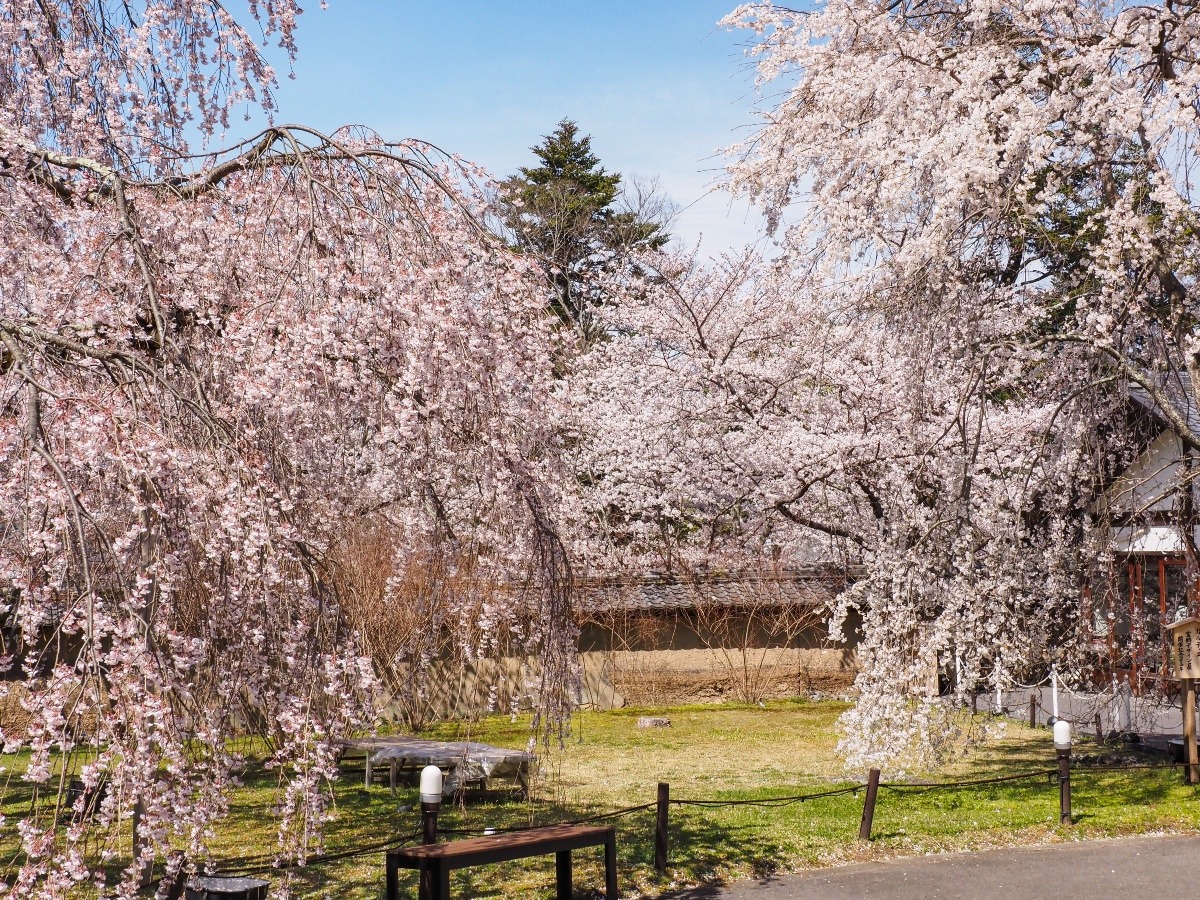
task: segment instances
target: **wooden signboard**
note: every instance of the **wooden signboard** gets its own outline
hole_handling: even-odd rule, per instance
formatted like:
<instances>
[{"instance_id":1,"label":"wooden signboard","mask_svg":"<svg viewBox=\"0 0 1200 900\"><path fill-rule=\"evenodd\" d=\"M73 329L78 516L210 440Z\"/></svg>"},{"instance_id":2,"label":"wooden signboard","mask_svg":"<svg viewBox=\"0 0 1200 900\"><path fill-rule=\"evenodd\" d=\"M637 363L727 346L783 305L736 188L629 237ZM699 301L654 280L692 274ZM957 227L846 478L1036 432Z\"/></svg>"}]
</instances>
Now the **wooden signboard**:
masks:
<instances>
[{"instance_id":1,"label":"wooden signboard","mask_svg":"<svg viewBox=\"0 0 1200 900\"><path fill-rule=\"evenodd\" d=\"M1170 664L1172 677L1180 679L1191 679L1200 678L1200 619L1189 617L1166 626L1170 642Z\"/></svg>"},{"instance_id":2,"label":"wooden signboard","mask_svg":"<svg viewBox=\"0 0 1200 900\"><path fill-rule=\"evenodd\" d=\"M1196 681L1200 676L1200 619L1190 617L1166 626L1170 644L1171 670L1174 677L1179 679L1182 687L1181 697L1184 747L1186 767L1186 781L1190 784L1200 783L1200 749L1197 745L1196 710Z\"/></svg>"}]
</instances>

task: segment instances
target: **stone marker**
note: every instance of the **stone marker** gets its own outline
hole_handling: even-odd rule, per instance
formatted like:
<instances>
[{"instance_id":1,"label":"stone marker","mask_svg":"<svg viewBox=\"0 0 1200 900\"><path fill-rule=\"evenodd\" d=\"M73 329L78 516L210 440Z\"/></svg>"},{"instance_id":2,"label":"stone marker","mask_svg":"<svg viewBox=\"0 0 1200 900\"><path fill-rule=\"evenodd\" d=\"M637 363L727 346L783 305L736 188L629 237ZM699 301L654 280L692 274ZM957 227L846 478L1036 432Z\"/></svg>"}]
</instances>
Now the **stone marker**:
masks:
<instances>
[{"instance_id":1,"label":"stone marker","mask_svg":"<svg viewBox=\"0 0 1200 900\"><path fill-rule=\"evenodd\" d=\"M637 728L654 728L671 727L670 719L666 717L642 716L637 719Z\"/></svg>"}]
</instances>

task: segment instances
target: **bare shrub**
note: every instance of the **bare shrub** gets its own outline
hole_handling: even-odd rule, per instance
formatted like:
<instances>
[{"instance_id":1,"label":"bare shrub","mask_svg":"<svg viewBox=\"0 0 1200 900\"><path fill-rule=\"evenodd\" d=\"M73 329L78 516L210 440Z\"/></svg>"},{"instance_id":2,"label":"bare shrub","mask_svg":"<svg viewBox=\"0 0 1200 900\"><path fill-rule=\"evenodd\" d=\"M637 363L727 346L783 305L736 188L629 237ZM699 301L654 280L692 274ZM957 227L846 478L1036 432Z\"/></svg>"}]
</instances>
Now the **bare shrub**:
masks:
<instances>
[{"instance_id":1,"label":"bare shrub","mask_svg":"<svg viewBox=\"0 0 1200 900\"><path fill-rule=\"evenodd\" d=\"M583 624L595 626L606 638L605 646L600 650L606 657L605 665L617 690L629 701L637 705L660 706L686 699L680 692L679 675L666 652L659 652L675 646L679 627L677 617L649 614L642 610L614 609L590 613Z\"/></svg>"},{"instance_id":2,"label":"bare shrub","mask_svg":"<svg viewBox=\"0 0 1200 900\"><path fill-rule=\"evenodd\" d=\"M729 695L744 703L757 703L774 694L781 678L792 681L794 671L786 659L789 650L795 652L800 639L819 630L828 614L825 604L778 602L768 594L750 593L745 603L734 606L715 602L698 591L695 609L696 632L726 675ZM800 663L809 686L812 681L811 663Z\"/></svg>"},{"instance_id":3,"label":"bare shrub","mask_svg":"<svg viewBox=\"0 0 1200 900\"><path fill-rule=\"evenodd\" d=\"M421 730L439 719L475 716L487 711L517 708L528 700L541 672L520 651L520 630L529 627L515 587L498 584L492 572L478 563L477 557L446 542L414 554L391 523L368 519L344 533L331 555L331 575L343 614L373 665L383 691L376 706L386 718L396 719L412 730ZM495 615L501 606L508 615Z\"/></svg>"}]
</instances>

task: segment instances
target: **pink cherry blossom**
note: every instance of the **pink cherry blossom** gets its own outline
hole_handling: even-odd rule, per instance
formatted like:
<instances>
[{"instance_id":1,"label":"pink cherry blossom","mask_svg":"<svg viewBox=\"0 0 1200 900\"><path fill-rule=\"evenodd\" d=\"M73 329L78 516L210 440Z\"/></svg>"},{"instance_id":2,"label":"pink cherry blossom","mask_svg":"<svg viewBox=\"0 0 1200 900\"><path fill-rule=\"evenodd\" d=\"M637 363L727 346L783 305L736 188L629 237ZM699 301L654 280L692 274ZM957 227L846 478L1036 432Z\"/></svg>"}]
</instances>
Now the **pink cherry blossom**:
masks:
<instances>
[{"instance_id":1,"label":"pink cherry blossom","mask_svg":"<svg viewBox=\"0 0 1200 900\"><path fill-rule=\"evenodd\" d=\"M573 633L565 607L566 562L557 533L559 467L552 383L555 342L535 271L480 227L485 205L473 171L417 142L390 143L363 129L324 135L299 127L274 127L227 151L191 156L182 135L193 129L216 142L233 108L252 100L270 109L272 75L246 22L292 51L295 2L251 3L240 19L212 0L18 2L0 8L0 41L12 51L0 63L0 392L1 575L7 619L4 653L19 665L28 732L4 731L5 750L29 747L37 801L16 826L24 848L11 884L17 896L57 897L90 878L101 896L132 896L146 865L182 848L190 866L202 865L242 763L229 739L251 731L265 737L280 775L278 856L303 859L319 850L340 737L372 724L380 697L373 667L344 613L335 561L348 533L367 524L392 534L397 579L409 561L439 555L467 581L501 590L461 592L430 616L408 657L429 664L447 628L477 646L483 621L496 641L520 620L508 649L548 660L528 694L542 711L561 720L573 671ZM102 864L127 852L135 815L139 856L116 882L104 882ZM66 810L64 764L95 790Z\"/></svg>"}]
</instances>

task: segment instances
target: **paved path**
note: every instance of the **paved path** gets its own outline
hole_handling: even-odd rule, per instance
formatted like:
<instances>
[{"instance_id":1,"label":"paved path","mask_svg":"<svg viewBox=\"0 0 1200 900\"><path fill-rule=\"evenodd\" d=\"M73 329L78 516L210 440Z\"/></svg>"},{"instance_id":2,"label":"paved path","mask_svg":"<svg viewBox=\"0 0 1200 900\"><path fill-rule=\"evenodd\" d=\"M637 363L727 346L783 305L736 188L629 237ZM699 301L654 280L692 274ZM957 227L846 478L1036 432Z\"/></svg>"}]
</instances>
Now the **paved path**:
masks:
<instances>
[{"instance_id":1,"label":"paved path","mask_svg":"<svg viewBox=\"0 0 1200 900\"><path fill-rule=\"evenodd\" d=\"M1200 864L1200 836L1169 836L1080 841L1075 843L928 856L877 863L856 864L716 888L704 888L678 895L680 900L825 900L829 898L888 898L892 900L976 900L980 898L1017 898L1021 900L1050 897L1066 900L1107 900L1129 896L1150 898L1194 895Z\"/></svg>"}]
</instances>

